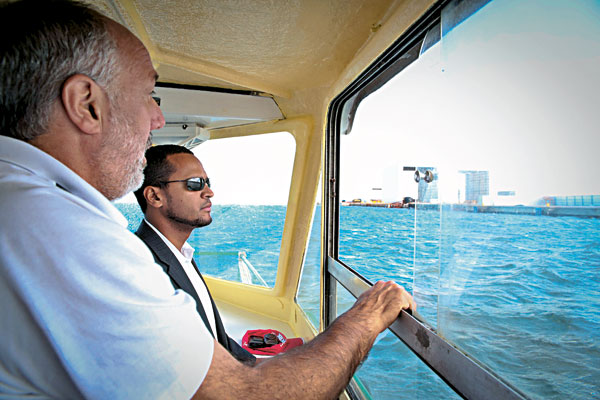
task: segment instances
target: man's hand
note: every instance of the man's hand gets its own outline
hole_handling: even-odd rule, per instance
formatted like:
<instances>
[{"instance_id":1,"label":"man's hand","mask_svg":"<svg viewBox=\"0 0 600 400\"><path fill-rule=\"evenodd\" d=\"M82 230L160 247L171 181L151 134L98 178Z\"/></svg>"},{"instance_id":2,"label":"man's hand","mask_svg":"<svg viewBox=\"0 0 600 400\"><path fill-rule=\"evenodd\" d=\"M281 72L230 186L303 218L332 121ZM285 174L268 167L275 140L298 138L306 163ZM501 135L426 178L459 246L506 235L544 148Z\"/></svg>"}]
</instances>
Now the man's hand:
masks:
<instances>
[{"instance_id":1,"label":"man's hand","mask_svg":"<svg viewBox=\"0 0 600 400\"><path fill-rule=\"evenodd\" d=\"M387 328L398 316L402 309L416 310L416 305L411 295L394 282L377 282L374 286L362 294L352 308L343 314L322 333L306 344L269 359L262 361L254 367L250 367L237 361L215 340L213 359L209 370L194 399L229 398L312 399L328 399L337 398L351 378L360 362L364 359L378 334Z\"/></svg>"},{"instance_id":2,"label":"man's hand","mask_svg":"<svg viewBox=\"0 0 600 400\"><path fill-rule=\"evenodd\" d=\"M354 314L354 318L364 320L365 327L372 328L378 334L390 326L399 315L402 309L410 309L416 312L416 304L413 298L405 289L394 282L390 281L386 282L378 281L375 285L361 295L353 307L348 312Z\"/></svg>"}]
</instances>

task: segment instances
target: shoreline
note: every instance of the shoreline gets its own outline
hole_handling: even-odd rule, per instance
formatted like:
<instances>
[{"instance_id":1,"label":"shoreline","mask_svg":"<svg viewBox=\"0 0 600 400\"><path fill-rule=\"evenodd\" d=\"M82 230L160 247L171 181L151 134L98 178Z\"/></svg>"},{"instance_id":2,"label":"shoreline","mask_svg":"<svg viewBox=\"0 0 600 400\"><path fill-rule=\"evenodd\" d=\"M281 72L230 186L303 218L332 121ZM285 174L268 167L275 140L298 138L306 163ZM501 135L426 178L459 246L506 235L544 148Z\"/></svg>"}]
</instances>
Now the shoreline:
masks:
<instances>
[{"instance_id":1,"label":"shoreline","mask_svg":"<svg viewBox=\"0 0 600 400\"><path fill-rule=\"evenodd\" d=\"M442 204L442 207L451 211L458 211L480 213L507 214L527 215L560 216L567 216L583 218L600 218L600 206L526 206L518 205L514 206L457 204ZM440 204L430 203L410 203L406 204L398 203L356 203L349 202L345 203L341 203L341 206L377 207L382 208L409 208L411 209L416 207L421 210L439 210Z\"/></svg>"}]
</instances>

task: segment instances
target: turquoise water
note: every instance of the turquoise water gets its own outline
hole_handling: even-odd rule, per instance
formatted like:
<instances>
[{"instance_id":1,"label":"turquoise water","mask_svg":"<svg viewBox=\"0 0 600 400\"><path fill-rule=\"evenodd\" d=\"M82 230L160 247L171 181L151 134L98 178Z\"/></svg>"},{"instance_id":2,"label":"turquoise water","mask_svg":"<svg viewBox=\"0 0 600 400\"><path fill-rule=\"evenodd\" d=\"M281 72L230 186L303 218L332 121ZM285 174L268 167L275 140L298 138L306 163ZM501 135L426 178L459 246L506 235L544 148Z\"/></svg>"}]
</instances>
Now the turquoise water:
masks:
<instances>
[{"instance_id":1,"label":"turquoise water","mask_svg":"<svg viewBox=\"0 0 600 400\"><path fill-rule=\"evenodd\" d=\"M417 211L415 241L415 212L411 210L343 207L340 218L340 258L373 281L384 278L399 281L413 292L419 304L419 312L447 339L478 359L531 398L548 399L581 399L600 398L600 220L565 217L552 217L436 211ZM402 363L398 362L396 368L380 371L376 359L372 364L372 371L364 373L366 382L392 381L397 387L409 377L411 394L429 398L448 398L434 379L421 370L415 376L400 370ZM407 355L408 360L403 367L415 372L420 362ZM378 388L371 390L387 398L394 398L394 392ZM377 354L385 358L386 349L392 346L391 342L381 344Z\"/></svg>"},{"instance_id":2,"label":"turquoise water","mask_svg":"<svg viewBox=\"0 0 600 400\"><path fill-rule=\"evenodd\" d=\"M479 214L417 210L417 219L414 210L355 207L342 207L340 219L340 259L373 281L384 279L395 280L413 292L419 304L419 313L448 340L474 356L531 398L548 399L600 399L600 220L563 217ZM213 225L193 231L190 242L197 250L196 259L204 273L238 281L237 252L242 250L270 286L274 283L285 212L283 206L213 206ZM383 399L419 397L430 399L443 399L457 397L390 333L381 335L368 358L358 371L358 376L374 397ZM318 322L320 209L317 209L305 262L298 300L314 323ZM118 204L131 223L129 229L134 231L142 218L137 205ZM340 286L338 308L341 313L354 301Z\"/></svg>"}]
</instances>

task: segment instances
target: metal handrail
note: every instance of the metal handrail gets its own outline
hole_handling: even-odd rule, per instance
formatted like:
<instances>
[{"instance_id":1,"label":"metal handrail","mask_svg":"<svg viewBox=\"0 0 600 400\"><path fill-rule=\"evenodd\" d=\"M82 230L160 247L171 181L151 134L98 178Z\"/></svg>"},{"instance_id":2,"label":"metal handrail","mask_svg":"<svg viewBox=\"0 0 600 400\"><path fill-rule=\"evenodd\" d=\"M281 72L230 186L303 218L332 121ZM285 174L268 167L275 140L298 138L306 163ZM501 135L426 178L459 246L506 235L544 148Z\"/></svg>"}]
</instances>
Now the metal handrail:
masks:
<instances>
[{"instance_id":1,"label":"metal handrail","mask_svg":"<svg viewBox=\"0 0 600 400\"><path fill-rule=\"evenodd\" d=\"M527 398L513 388L437 334L433 329L403 310L401 314L389 328L394 334L412 350L415 354L439 376L460 396L467 399L515 399L522 400ZM372 285L368 280L351 268L328 256L327 271L355 297L359 297L363 292L369 289Z\"/></svg>"}]
</instances>

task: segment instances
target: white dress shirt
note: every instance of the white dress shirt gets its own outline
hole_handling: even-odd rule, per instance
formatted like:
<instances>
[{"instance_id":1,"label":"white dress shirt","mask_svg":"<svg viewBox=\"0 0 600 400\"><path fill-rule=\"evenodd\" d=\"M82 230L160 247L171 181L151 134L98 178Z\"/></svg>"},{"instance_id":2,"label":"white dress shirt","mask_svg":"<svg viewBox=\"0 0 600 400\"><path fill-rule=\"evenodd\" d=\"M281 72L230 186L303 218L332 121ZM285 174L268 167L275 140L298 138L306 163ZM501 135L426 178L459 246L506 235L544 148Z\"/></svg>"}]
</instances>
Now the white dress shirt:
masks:
<instances>
[{"instance_id":1,"label":"white dress shirt","mask_svg":"<svg viewBox=\"0 0 600 400\"><path fill-rule=\"evenodd\" d=\"M66 166L46 153L22 141L0 135L0 338L0 398L119 399L189 399L201 384L212 362L214 340L197 312L193 298L184 292L176 290L145 244L126 228L128 222L110 201Z\"/></svg>"},{"instance_id":2,"label":"white dress shirt","mask_svg":"<svg viewBox=\"0 0 600 400\"><path fill-rule=\"evenodd\" d=\"M182 266L186 274L190 280L201 302L215 337L216 339L217 335L214 313L208 290L208 289L199 275L192 263L194 249L187 241L183 244L181 252L155 227L145 218L145 222L152 228L168 247L178 260Z\"/></svg>"}]
</instances>

